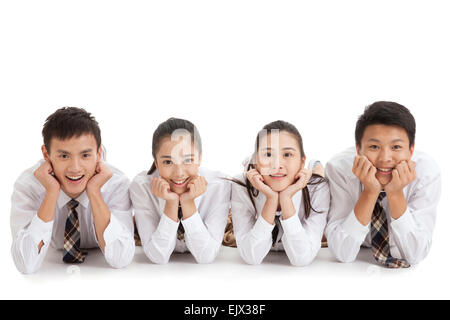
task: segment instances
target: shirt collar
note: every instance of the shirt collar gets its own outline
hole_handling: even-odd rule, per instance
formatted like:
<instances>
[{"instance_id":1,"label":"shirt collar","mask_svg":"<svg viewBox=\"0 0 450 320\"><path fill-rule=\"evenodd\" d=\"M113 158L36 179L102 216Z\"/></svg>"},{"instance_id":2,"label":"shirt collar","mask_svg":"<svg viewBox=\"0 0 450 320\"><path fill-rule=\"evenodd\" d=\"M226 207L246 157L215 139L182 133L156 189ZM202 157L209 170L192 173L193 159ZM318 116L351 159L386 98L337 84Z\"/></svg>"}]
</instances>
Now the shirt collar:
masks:
<instances>
[{"instance_id":1,"label":"shirt collar","mask_svg":"<svg viewBox=\"0 0 450 320\"><path fill-rule=\"evenodd\" d=\"M60 190L60 192L57 203L59 208L61 209L65 206L67 205L67 204L72 198L67 195L63 190ZM76 198L75 200L79 202L79 204L83 206L85 208L87 208L89 204L89 200L87 196L87 195L85 190L81 195Z\"/></svg>"}]
</instances>

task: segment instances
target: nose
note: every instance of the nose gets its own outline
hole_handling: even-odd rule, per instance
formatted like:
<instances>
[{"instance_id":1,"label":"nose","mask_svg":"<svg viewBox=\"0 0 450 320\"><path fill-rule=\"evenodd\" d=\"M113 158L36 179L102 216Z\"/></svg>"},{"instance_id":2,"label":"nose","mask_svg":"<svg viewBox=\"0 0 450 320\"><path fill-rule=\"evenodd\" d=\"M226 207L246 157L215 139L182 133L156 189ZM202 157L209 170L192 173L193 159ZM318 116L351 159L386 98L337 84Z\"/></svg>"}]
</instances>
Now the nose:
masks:
<instances>
[{"instance_id":1,"label":"nose","mask_svg":"<svg viewBox=\"0 0 450 320\"><path fill-rule=\"evenodd\" d=\"M71 160L69 168L68 168L71 173L77 173L81 171L80 160L75 157L74 156Z\"/></svg>"},{"instance_id":2,"label":"nose","mask_svg":"<svg viewBox=\"0 0 450 320\"><path fill-rule=\"evenodd\" d=\"M377 162L381 163L382 164L386 164L392 162L393 158L392 155L392 151L389 149L391 148L381 148L380 152L378 153Z\"/></svg>"},{"instance_id":3,"label":"nose","mask_svg":"<svg viewBox=\"0 0 450 320\"><path fill-rule=\"evenodd\" d=\"M179 178L184 177L184 175L183 177L184 172L183 168L181 164L179 164L174 166L174 171L173 173L175 177Z\"/></svg>"},{"instance_id":4,"label":"nose","mask_svg":"<svg viewBox=\"0 0 450 320\"><path fill-rule=\"evenodd\" d=\"M278 155L275 155L272 160L271 163L271 167L273 170L277 170L282 168L283 165L282 161Z\"/></svg>"}]
</instances>

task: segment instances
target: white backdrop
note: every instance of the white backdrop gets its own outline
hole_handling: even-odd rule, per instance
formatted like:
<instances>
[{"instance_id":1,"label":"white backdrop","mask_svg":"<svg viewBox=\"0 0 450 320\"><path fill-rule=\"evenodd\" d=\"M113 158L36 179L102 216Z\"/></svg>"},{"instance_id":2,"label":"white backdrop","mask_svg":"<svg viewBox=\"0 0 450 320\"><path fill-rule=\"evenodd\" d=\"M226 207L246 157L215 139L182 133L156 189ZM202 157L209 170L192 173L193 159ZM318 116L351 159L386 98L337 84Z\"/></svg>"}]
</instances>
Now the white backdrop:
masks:
<instances>
[{"instance_id":1,"label":"white backdrop","mask_svg":"<svg viewBox=\"0 0 450 320\"><path fill-rule=\"evenodd\" d=\"M100 124L109 162L124 171L130 178L151 165L151 136L157 125L171 116L187 118L197 125L203 140L203 166L230 174L242 171L241 162L252 150L257 131L267 122L282 119L295 124L303 136L306 155L326 162L332 155L353 144L354 124L365 106L377 100L396 101L410 108L417 121L416 149L426 151L436 159L442 169L443 191L431 253L421 265L399 276L409 290L396 290L398 297L449 298L448 211L449 171L446 164L450 154L447 146L450 76L450 4L446 1L233 1L60 1L15 1L0 2L0 92L2 157L0 247L3 258L0 267L0 297L48 298L58 296L55 291L62 279L55 280L48 276L41 281L40 274L25 278L16 271L10 255L11 236L9 226L10 198L14 182L20 173L40 159L41 129L47 116L61 106L80 106L93 113ZM138 272L132 280L121 270L106 271L110 277L90 278L72 292L72 297L83 297L95 287L99 297L144 298L280 298L387 297L370 285L371 271L361 278L345 273L319 269L303 282L304 290L296 290L278 284L275 291L264 290L264 265L257 267L262 279L246 283L238 271L235 276L240 281L227 285L205 288L214 277L190 277L190 295L170 294L173 290L160 289L161 295L142 287ZM159 285L170 284L171 279L184 276L182 270L168 266ZM125 290L110 290L111 279L120 282ZM313 266L288 271L301 274ZM394 285L398 278L390 275L385 278Z\"/></svg>"}]
</instances>

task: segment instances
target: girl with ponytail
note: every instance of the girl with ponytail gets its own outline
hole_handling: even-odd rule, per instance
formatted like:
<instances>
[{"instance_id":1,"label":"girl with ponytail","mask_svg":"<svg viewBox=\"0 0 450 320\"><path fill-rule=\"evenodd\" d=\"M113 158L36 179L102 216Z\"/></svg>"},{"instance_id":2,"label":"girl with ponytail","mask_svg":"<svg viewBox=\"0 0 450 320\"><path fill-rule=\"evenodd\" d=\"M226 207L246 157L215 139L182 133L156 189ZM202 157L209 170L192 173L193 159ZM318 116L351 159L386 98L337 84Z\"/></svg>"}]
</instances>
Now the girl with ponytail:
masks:
<instances>
[{"instance_id":1,"label":"girl with ponytail","mask_svg":"<svg viewBox=\"0 0 450 320\"><path fill-rule=\"evenodd\" d=\"M167 263L173 252L190 252L198 263L211 263L217 255L221 246L228 214L231 188L229 181L221 179L222 174L200 167L202 152L201 138L195 126L190 122L183 119L171 118L160 124L153 134L152 153L154 161L149 171L145 171L137 175L130 186L130 197L134 208L136 225L141 244L146 255L153 262L159 264Z\"/></svg>"},{"instance_id":2,"label":"girl with ponytail","mask_svg":"<svg viewBox=\"0 0 450 320\"><path fill-rule=\"evenodd\" d=\"M322 176L313 173L318 167L322 167L319 161L310 161L306 167L306 157L301 136L296 127L286 121L275 121L267 125L259 132L256 140L254 153L244 165L245 169L244 173L233 179L231 205L233 227L238 250L244 261L250 264L260 264L270 250L284 250L292 265L303 266L310 264L316 256L320 248L330 203L330 196L328 184Z\"/></svg>"}]
</instances>

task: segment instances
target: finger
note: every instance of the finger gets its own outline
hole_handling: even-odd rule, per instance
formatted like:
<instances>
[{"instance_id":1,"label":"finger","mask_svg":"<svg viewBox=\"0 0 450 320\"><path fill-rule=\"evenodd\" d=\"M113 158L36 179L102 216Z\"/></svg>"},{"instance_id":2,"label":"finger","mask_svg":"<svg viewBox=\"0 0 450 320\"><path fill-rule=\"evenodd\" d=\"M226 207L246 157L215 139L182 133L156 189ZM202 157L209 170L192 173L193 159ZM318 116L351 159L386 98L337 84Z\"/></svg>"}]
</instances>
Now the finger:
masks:
<instances>
[{"instance_id":1,"label":"finger","mask_svg":"<svg viewBox=\"0 0 450 320\"><path fill-rule=\"evenodd\" d=\"M408 169L411 174L414 173L416 165L416 163L414 161L410 160L408 160L407 163Z\"/></svg>"},{"instance_id":2,"label":"finger","mask_svg":"<svg viewBox=\"0 0 450 320\"><path fill-rule=\"evenodd\" d=\"M400 177L399 173L397 169L394 169L392 172L392 180L396 182L400 181Z\"/></svg>"},{"instance_id":3,"label":"finger","mask_svg":"<svg viewBox=\"0 0 450 320\"><path fill-rule=\"evenodd\" d=\"M366 160L362 163L361 176L363 177L368 176L370 171L372 167L375 168L370 161Z\"/></svg>"},{"instance_id":4,"label":"finger","mask_svg":"<svg viewBox=\"0 0 450 320\"><path fill-rule=\"evenodd\" d=\"M195 195L196 187L195 188L195 183L192 182L188 184L187 189L188 187L189 192L191 195Z\"/></svg>"},{"instance_id":5,"label":"finger","mask_svg":"<svg viewBox=\"0 0 450 320\"><path fill-rule=\"evenodd\" d=\"M395 169L396 169L398 173L400 178L404 180L407 175L407 165L405 161L401 161L396 167Z\"/></svg>"},{"instance_id":6,"label":"finger","mask_svg":"<svg viewBox=\"0 0 450 320\"><path fill-rule=\"evenodd\" d=\"M376 177L375 176L377 172L377 170L375 166L371 166L371 168L369 170L368 175L372 177Z\"/></svg>"},{"instance_id":7,"label":"finger","mask_svg":"<svg viewBox=\"0 0 450 320\"><path fill-rule=\"evenodd\" d=\"M247 177L249 180L254 176L259 174L259 172L257 170L253 169L247 172Z\"/></svg>"},{"instance_id":8,"label":"finger","mask_svg":"<svg viewBox=\"0 0 450 320\"><path fill-rule=\"evenodd\" d=\"M358 164L361 157L359 156L355 156L353 163L352 171L356 176L357 174L356 169L358 168Z\"/></svg>"},{"instance_id":9,"label":"finger","mask_svg":"<svg viewBox=\"0 0 450 320\"><path fill-rule=\"evenodd\" d=\"M369 162L366 157L360 156L360 158L355 169L355 173L358 177L362 177L366 175L367 171L365 171L364 169L368 170L368 168L367 167Z\"/></svg>"},{"instance_id":10,"label":"finger","mask_svg":"<svg viewBox=\"0 0 450 320\"><path fill-rule=\"evenodd\" d=\"M294 185L297 189L304 188L302 187L306 186L307 182L306 177L303 173L296 183L294 183Z\"/></svg>"},{"instance_id":11,"label":"finger","mask_svg":"<svg viewBox=\"0 0 450 320\"><path fill-rule=\"evenodd\" d=\"M307 183L310 179L313 173L313 171L305 168L303 170L305 174L306 179Z\"/></svg>"}]
</instances>

